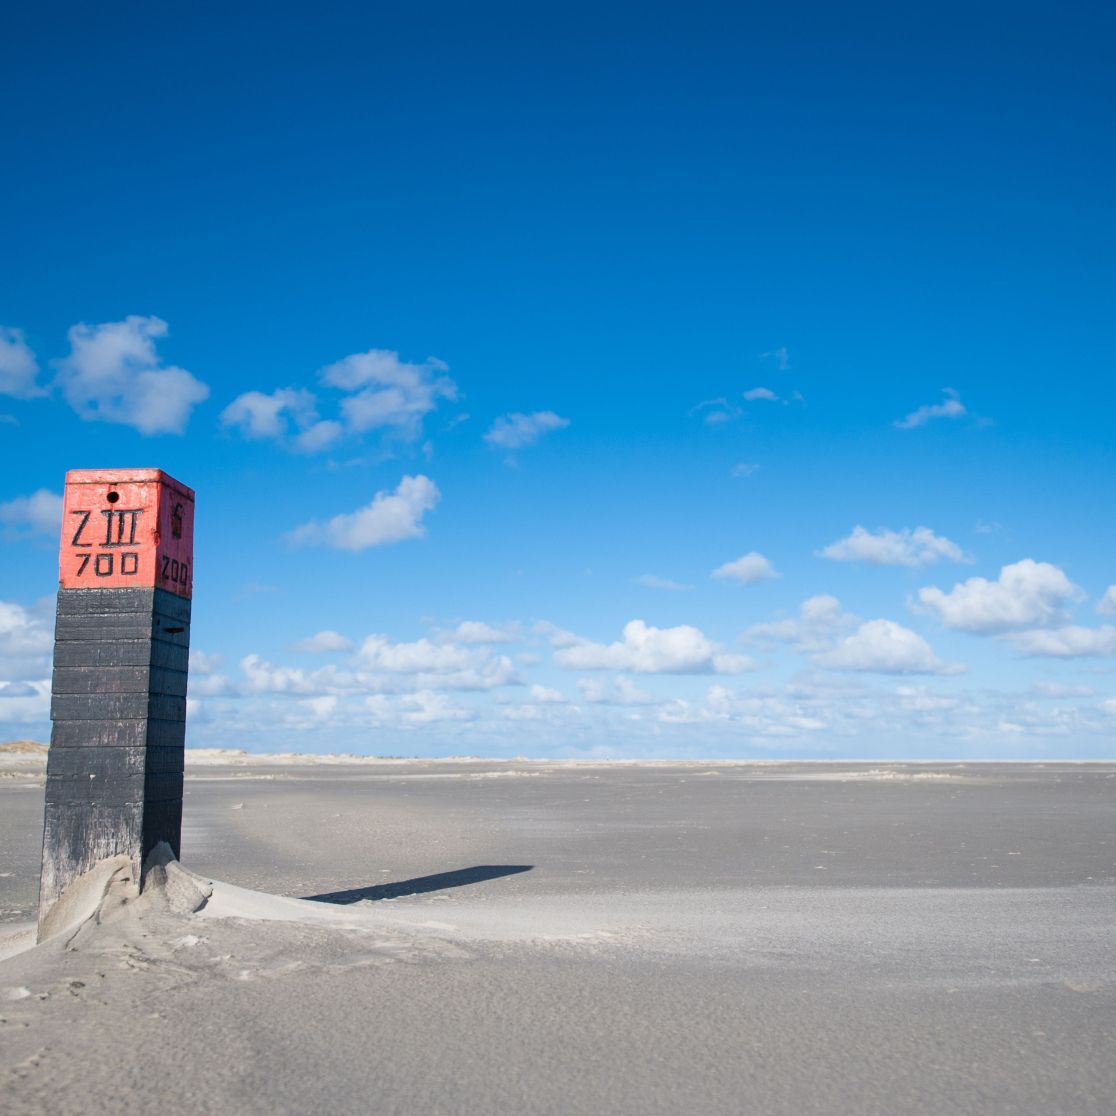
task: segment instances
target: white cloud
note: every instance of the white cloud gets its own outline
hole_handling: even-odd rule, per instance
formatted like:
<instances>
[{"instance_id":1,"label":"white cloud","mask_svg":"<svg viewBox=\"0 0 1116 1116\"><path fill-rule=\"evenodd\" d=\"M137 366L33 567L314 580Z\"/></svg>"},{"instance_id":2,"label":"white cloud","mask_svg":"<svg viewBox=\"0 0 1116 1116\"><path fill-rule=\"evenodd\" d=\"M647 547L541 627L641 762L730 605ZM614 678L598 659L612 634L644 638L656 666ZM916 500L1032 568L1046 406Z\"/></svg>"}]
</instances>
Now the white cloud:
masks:
<instances>
[{"instance_id":1,"label":"white cloud","mask_svg":"<svg viewBox=\"0 0 1116 1116\"><path fill-rule=\"evenodd\" d=\"M47 678L40 678L29 682L11 683L0 683L0 724L21 725L45 725L49 716L51 700L51 680Z\"/></svg>"},{"instance_id":2,"label":"white cloud","mask_svg":"<svg viewBox=\"0 0 1116 1116\"><path fill-rule=\"evenodd\" d=\"M40 534L57 539L60 533L63 504L62 496L45 489L40 489L28 496L16 498L0 504L0 522L12 535L19 536Z\"/></svg>"},{"instance_id":3,"label":"white cloud","mask_svg":"<svg viewBox=\"0 0 1116 1116\"><path fill-rule=\"evenodd\" d=\"M819 594L806 599L801 606L798 617L753 625L745 631L745 638L756 643L777 642L786 642L803 651L818 651L829 647L841 632L857 621L855 616L842 611L839 600L831 595Z\"/></svg>"},{"instance_id":4,"label":"white cloud","mask_svg":"<svg viewBox=\"0 0 1116 1116\"><path fill-rule=\"evenodd\" d=\"M1042 697L1058 699L1073 697L1087 697L1094 696L1095 692L1091 687L1083 685L1071 685L1052 682L1039 681L1033 683L1031 687L1032 692Z\"/></svg>"},{"instance_id":5,"label":"white cloud","mask_svg":"<svg viewBox=\"0 0 1116 1116\"><path fill-rule=\"evenodd\" d=\"M759 465L755 463L739 463L730 470L730 476L734 478L748 477L752 475L759 469Z\"/></svg>"},{"instance_id":6,"label":"white cloud","mask_svg":"<svg viewBox=\"0 0 1116 1116\"><path fill-rule=\"evenodd\" d=\"M306 638L292 645L293 650L310 653L322 653L345 652L352 650L354 645L350 639L333 630L322 630L312 636Z\"/></svg>"},{"instance_id":7,"label":"white cloud","mask_svg":"<svg viewBox=\"0 0 1116 1116\"><path fill-rule=\"evenodd\" d=\"M194 699L208 697L231 697L237 695L237 691L228 678L219 674L201 674L196 676L192 674L188 683L189 698Z\"/></svg>"},{"instance_id":8,"label":"white cloud","mask_svg":"<svg viewBox=\"0 0 1116 1116\"><path fill-rule=\"evenodd\" d=\"M541 704L568 704L568 698L559 690L532 683L529 689L529 693L533 702Z\"/></svg>"},{"instance_id":9,"label":"white cloud","mask_svg":"<svg viewBox=\"0 0 1116 1116\"><path fill-rule=\"evenodd\" d=\"M0 655L7 657L48 654L52 647L53 641L49 625L43 617L20 605L10 602L0 601Z\"/></svg>"},{"instance_id":10,"label":"white cloud","mask_svg":"<svg viewBox=\"0 0 1116 1116\"><path fill-rule=\"evenodd\" d=\"M902 419L895 421L894 426L899 429L911 429L920 427L935 419L942 418L955 419L964 416L967 412L965 406L961 403L957 392L948 388L944 390L944 398L941 403L924 405L911 412Z\"/></svg>"},{"instance_id":11,"label":"white cloud","mask_svg":"<svg viewBox=\"0 0 1116 1116\"><path fill-rule=\"evenodd\" d=\"M518 623L513 622L497 625L481 621L461 621L455 629L438 632L438 639L443 642L453 642L470 645L479 644L494 644L518 642L521 633Z\"/></svg>"},{"instance_id":12,"label":"white cloud","mask_svg":"<svg viewBox=\"0 0 1116 1116\"><path fill-rule=\"evenodd\" d=\"M289 432L292 419L301 430L316 420L315 397L307 390L287 388L268 394L257 391L249 391L239 396L222 411L220 418L222 425L238 429L243 436L252 440L284 438Z\"/></svg>"},{"instance_id":13,"label":"white cloud","mask_svg":"<svg viewBox=\"0 0 1116 1116\"><path fill-rule=\"evenodd\" d=\"M651 574L638 575L634 580L636 584L649 588L673 591L691 591L694 586L679 583L670 579Z\"/></svg>"},{"instance_id":14,"label":"white cloud","mask_svg":"<svg viewBox=\"0 0 1116 1116\"><path fill-rule=\"evenodd\" d=\"M282 388L269 394L254 390L241 395L223 411L222 425L237 429L248 439L271 439L301 453L318 453L331 447L348 434L358 435L380 429L403 441L416 441L421 436L424 417L436 408L440 399L456 399L457 387L445 373L449 366L433 357L419 365L402 361L394 351L375 350L350 355L319 370L318 377L323 386L344 392L339 404L341 420L319 418L317 396L302 388Z\"/></svg>"},{"instance_id":15,"label":"white cloud","mask_svg":"<svg viewBox=\"0 0 1116 1116\"><path fill-rule=\"evenodd\" d=\"M755 401L778 401L779 397L776 393L767 387L757 386L742 393L745 400L750 402Z\"/></svg>"},{"instance_id":16,"label":"white cloud","mask_svg":"<svg viewBox=\"0 0 1116 1116\"><path fill-rule=\"evenodd\" d=\"M403 477L394 493L379 491L371 503L352 513L337 515L323 524L315 520L300 526L288 534L287 539L295 545L328 545L337 549L356 551L424 536L423 516L437 505L441 495L433 481L423 475Z\"/></svg>"},{"instance_id":17,"label":"white cloud","mask_svg":"<svg viewBox=\"0 0 1116 1116\"><path fill-rule=\"evenodd\" d=\"M1110 585L1097 604L1096 611L1102 615L1109 616L1116 616L1116 585Z\"/></svg>"},{"instance_id":18,"label":"white cloud","mask_svg":"<svg viewBox=\"0 0 1116 1116\"><path fill-rule=\"evenodd\" d=\"M29 609L13 602L0 601L0 671L5 679L42 677L53 647L53 634L51 621L45 607Z\"/></svg>"},{"instance_id":19,"label":"white cloud","mask_svg":"<svg viewBox=\"0 0 1116 1116\"><path fill-rule=\"evenodd\" d=\"M343 667L328 665L312 671L272 663L253 653L241 660L246 692L306 696L332 694L344 696L425 691L484 691L521 684L514 666L506 656L496 656L486 647L468 647L434 642L428 639L396 643L384 635L374 634L365 639L357 652ZM347 641L337 633L326 631L304 641L300 648L342 650Z\"/></svg>"},{"instance_id":20,"label":"white cloud","mask_svg":"<svg viewBox=\"0 0 1116 1116\"><path fill-rule=\"evenodd\" d=\"M457 391L455 383L447 376L448 366L435 358L429 358L421 364L403 362L394 351L374 349L363 353L353 354L321 369L319 375L322 384L350 393L342 401L341 408L347 427L356 434L375 429L388 429L406 440L415 441L420 436L424 417L436 408L439 399L456 399Z\"/></svg>"},{"instance_id":21,"label":"white cloud","mask_svg":"<svg viewBox=\"0 0 1116 1116\"><path fill-rule=\"evenodd\" d=\"M960 698L936 693L924 685L896 687L895 693L899 700L899 707L905 711L923 714L957 709L962 703Z\"/></svg>"},{"instance_id":22,"label":"white cloud","mask_svg":"<svg viewBox=\"0 0 1116 1116\"><path fill-rule=\"evenodd\" d=\"M619 675L614 678L611 683L602 679L579 679L577 684L583 698L587 703L625 706L643 706L659 704L659 699L653 694L638 687L627 676Z\"/></svg>"},{"instance_id":23,"label":"white cloud","mask_svg":"<svg viewBox=\"0 0 1116 1116\"><path fill-rule=\"evenodd\" d=\"M688 413L690 418L701 415L703 423L712 426L720 425L730 422L739 417L743 413L740 408L723 397L705 400L692 407Z\"/></svg>"},{"instance_id":24,"label":"white cloud","mask_svg":"<svg viewBox=\"0 0 1116 1116\"><path fill-rule=\"evenodd\" d=\"M1115 717L1116 717L1116 699L1108 699L1100 703L1101 708L1107 713Z\"/></svg>"},{"instance_id":25,"label":"white cloud","mask_svg":"<svg viewBox=\"0 0 1116 1116\"><path fill-rule=\"evenodd\" d=\"M779 371L786 371L790 368L789 353L786 346L780 346L773 350L760 354L760 360L773 360L776 366Z\"/></svg>"},{"instance_id":26,"label":"white cloud","mask_svg":"<svg viewBox=\"0 0 1116 1116\"><path fill-rule=\"evenodd\" d=\"M33 352L27 344L23 332L19 329L0 326L0 394L24 399L44 395L44 391L37 383L38 365Z\"/></svg>"},{"instance_id":27,"label":"white cloud","mask_svg":"<svg viewBox=\"0 0 1116 1116\"><path fill-rule=\"evenodd\" d=\"M858 524L849 535L825 547L820 553L823 557L838 561L863 561L878 565L897 565L917 568L942 560L958 562L966 560L960 547L947 538L935 535L931 529L923 526L895 531L884 528L871 532Z\"/></svg>"},{"instance_id":28,"label":"white cloud","mask_svg":"<svg viewBox=\"0 0 1116 1116\"><path fill-rule=\"evenodd\" d=\"M478 653L450 644L435 643L425 638L410 642L394 643L385 635L374 634L367 637L361 646L360 657L373 669L402 673L437 672L444 673L463 669L478 657Z\"/></svg>"},{"instance_id":29,"label":"white cloud","mask_svg":"<svg viewBox=\"0 0 1116 1116\"><path fill-rule=\"evenodd\" d=\"M505 655L496 656L486 646L468 647L450 643L435 642L425 638L410 642L394 643L384 634L372 634L364 640L358 653L358 659L362 666L374 672L419 676L422 688L435 689L485 690L502 686L519 684L519 677L511 660Z\"/></svg>"},{"instance_id":30,"label":"white cloud","mask_svg":"<svg viewBox=\"0 0 1116 1116\"><path fill-rule=\"evenodd\" d=\"M957 674L964 669L960 664L948 664L938 658L924 639L916 633L892 621L879 619L862 623L855 633L845 638L831 651L815 656L814 661L824 667L836 670L907 674L912 673Z\"/></svg>"},{"instance_id":31,"label":"white cloud","mask_svg":"<svg viewBox=\"0 0 1116 1116\"><path fill-rule=\"evenodd\" d=\"M595 643L557 630L550 636L555 647L554 662L561 667L578 670L611 669L645 673L739 673L756 668L755 664L746 656L722 653L719 645L708 639L699 629L686 625L663 629L655 628L638 619L625 624L621 640L608 644Z\"/></svg>"},{"instance_id":32,"label":"white cloud","mask_svg":"<svg viewBox=\"0 0 1116 1116\"><path fill-rule=\"evenodd\" d=\"M545 719L544 709L535 703L521 703L502 706L499 712L500 717L507 720L516 722L525 721L540 721Z\"/></svg>"},{"instance_id":33,"label":"white cloud","mask_svg":"<svg viewBox=\"0 0 1116 1116\"><path fill-rule=\"evenodd\" d=\"M744 694L713 684L709 689L701 705L680 698L659 707L658 720L665 724L699 724L708 726L724 723L762 739L789 740L830 728L829 720L817 706L816 700L802 701L788 694L766 693Z\"/></svg>"},{"instance_id":34,"label":"white cloud","mask_svg":"<svg viewBox=\"0 0 1116 1116\"><path fill-rule=\"evenodd\" d=\"M569 631L560 628L548 621L537 621L532 630L535 634L543 636L549 641L552 647L559 648L571 647L587 641L581 637Z\"/></svg>"},{"instance_id":35,"label":"white cloud","mask_svg":"<svg viewBox=\"0 0 1116 1116\"><path fill-rule=\"evenodd\" d=\"M716 578L736 580L744 584L750 584L781 576L776 571L769 560L761 554L753 551L735 560L725 563L713 571L711 575Z\"/></svg>"},{"instance_id":36,"label":"white cloud","mask_svg":"<svg viewBox=\"0 0 1116 1116\"><path fill-rule=\"evenodd\" d=\"M1066 605L1080 598L1081 592L1058 566L1025 558L1017 563L1003 566L997 582L976 576L956 585L948 594L933 586L921 589L917 597L924 608L936 614L947 627L984 634L1002 632L1021 628L1054 626L1064 622Z\"/></svg>"},{"instance_id":37,"label":"white cloud","mask_svg":"<svg viewBox=\"0 0 1116 1116\"><path fill-rule=\"evenodd\" d=\"M245 656L239 663L247 681L247 689L252 693L318 694L323 690L322 683L313 679L304 671L298 668L283 667L264 660L255 653Z\"/></svg>"},{"instance_id":38,"label":"white cloud","mask_svg":"<svg viewBox=\"0 0 1116 1116\"><path fill-rule=\"evenodd\" d=\"M208 675L218 671L223 661L223 656L217 653L208 653L200 649L190 649L189 656L189 669L192 675Z\"/></svg>"},{"instance_id":39,"label":"white cloud","mask_svg":"<svg viewBox=\"0 0 1116 1116\"><path fill-rule=\"evenodd\" d=\"M302 699L301 703L311 714L315 719L326 721L332 717L338 708L339 698L335 695L326 695L317 697Z\"/></svg>"},{"instance_id":40,"label":"white cloud","mask_svg":"<svg viewBox=\"0 0 1116 1116\"><path fill-rule=\"evenodd\" d=\"M551 411L529 413L511 413L497 418L491 427L483 436L485 441L490 445L510 450L520 449L535 444L544 433L569 426L571 421Z\"/></svg>"},{"instance_id":41,"label":"white cloud","mask_svg":"<svg viewBox=\"0 0 1116 1116\"><path fill-rule=\"evenodd\" d=\"M1048 657L1067 658L1116 656L1116 627L1104 625L1095 629L1079 626L1069 626L1053 629L1041 629L1010 634L1006 637L1020 653L1028 657Z\"/></svg>"},{"instance_id":42,"label":"white cloud","mask_svg":"<svg viewBox=\"0 0 1116 1116\"><path fill-rule=\"evenodd\" d=\"M162 367L154 341L166 335L168 326L160 318L131 315L123 321L96 325L76 324L68 332L72 352L57 363L59 385L72 408L84 419L129 425L143 434L182 433L194 406L209 397L209 388L186 370L175 366Z\"/></svg>"},{"instance_id":43,"label":"white cloud","mask_svg":"<svg viewBox=\"0 0 1116 1116\"><path fill-rule=\"evenodd\" d=\"M331 446L343 436L344 429L341 423L331 420L322 420L313 423L297 435L293 440L293 445L296 450L306 453L317 453Z\"/></svg>"},{"instance_id":44,"label":"white cloud","mask_svg":"<svg viewBox=\"0 0 1116 1116\"><path fill-rule=\"evenodd\" d=\"M448 721L466 721L475 719L476 711L467 707L453 705L446 695L429 691L421 691L393 698L382 695L375 695L366 699L365 705L369 713L377 720L385 723L426 724Z\"/></svg>"}]
</instances>

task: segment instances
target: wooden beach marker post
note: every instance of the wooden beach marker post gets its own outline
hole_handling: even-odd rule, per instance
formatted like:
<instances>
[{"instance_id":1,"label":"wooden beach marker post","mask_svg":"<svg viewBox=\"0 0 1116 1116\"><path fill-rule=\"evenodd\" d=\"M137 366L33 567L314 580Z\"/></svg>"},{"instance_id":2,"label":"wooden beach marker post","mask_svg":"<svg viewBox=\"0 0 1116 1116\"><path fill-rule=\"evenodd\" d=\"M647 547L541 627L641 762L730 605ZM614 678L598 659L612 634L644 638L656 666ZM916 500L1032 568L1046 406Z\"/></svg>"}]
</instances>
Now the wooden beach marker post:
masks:
<instances>
[{"instance_id":1,"label":"wooden beach marker post","mask_svg":"<svg viewBox=\"0 0 1116 1116\"><path fill-rule=\"evenodd\" d=\"M182 808L184 740L193 568L194 492L158 469L72 470L66 477L60 556L51 715L53 726L48 758L39 923L66 886L101 860L119 854L129 855L137 884L146 855L162 840L179 856Z\"/></svg>"}]
</instances>

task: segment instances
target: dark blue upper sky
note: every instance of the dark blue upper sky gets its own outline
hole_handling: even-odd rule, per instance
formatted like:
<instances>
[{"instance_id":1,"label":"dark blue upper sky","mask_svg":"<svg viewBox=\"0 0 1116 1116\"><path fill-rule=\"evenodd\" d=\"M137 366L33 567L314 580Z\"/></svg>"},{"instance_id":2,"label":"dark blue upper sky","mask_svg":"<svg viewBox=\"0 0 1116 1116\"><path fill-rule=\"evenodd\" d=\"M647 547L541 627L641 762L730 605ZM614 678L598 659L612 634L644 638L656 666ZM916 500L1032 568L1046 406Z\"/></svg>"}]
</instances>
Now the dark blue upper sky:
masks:
<instances>
[{"instance_id":1,"label":"dark blue upper sky","mask_svg":"<svg viewBox=\"0 0 1116 1116\"><path fill-rule=\"evenodd\" d=\"M205 740L256 743L315 727L314 747L515 751L572 749L939 753L999 754L1109 749L1116 635L1095 608L1116 576L1111 522L1116 164L1112 141L1116 9L1101 4L577 4L43 5L8 8L0 48L4 148L0 318L13 362L32 352L45 393L0 395L4 598L25 612L53 590L50 530L26 527L24 497L57 490L68 466L158 464L199 489L198 642L225 659L194 720ZM134 399L102 406L66 331L129 319L167 322L152 338L162 365L186 369L210 394L182 403L180 432L145 429ZM361 678L326 681L290 645L320 629L456 649L509 660L515 682L446 682L448 667L410 673L362 651L347 666ZM322 383L317 370L369 350L395 351L427 387L444 374L455 387L418 404L417 426L355 424L339 383ZM426 537L354 548L292 545L299 525L350 513L419 474L435 483L440 498L418 515ZM919 590L982 578L1002 588L1001 569L1031 559L1072 582L1015 587L1023 611L982 625L922 601ZM315 391L319 417L340 424L317 454L301 453L275 427L250 429L225 410L246 392ZM969 561L960 565L819 554L858 525L900 533L926 526ZM726 654L750 654L759 672L713 668L712 658L640 659L620 631L635 618L664 633L687 624ZM814 642L751 633L821 594L839 598L844 617ZM565 419L521 446L483 436L512 413ZM507 646L442 637L464 618L521 625ZM0 725L43 724L42 702L0 693ZM782 576L754 580L709 572L755 550ZM613 652L565 658L539 619ZM913 690L956 703L936 721L900 715ZM243 670L248 654L303 672L297 684ZM9 686L46 677L26 652L10 651ZM648 574L697 589L658 589L632 580ZM426 733L421 743L384 745L392 732Z\"/></svg>"}]
</instances>

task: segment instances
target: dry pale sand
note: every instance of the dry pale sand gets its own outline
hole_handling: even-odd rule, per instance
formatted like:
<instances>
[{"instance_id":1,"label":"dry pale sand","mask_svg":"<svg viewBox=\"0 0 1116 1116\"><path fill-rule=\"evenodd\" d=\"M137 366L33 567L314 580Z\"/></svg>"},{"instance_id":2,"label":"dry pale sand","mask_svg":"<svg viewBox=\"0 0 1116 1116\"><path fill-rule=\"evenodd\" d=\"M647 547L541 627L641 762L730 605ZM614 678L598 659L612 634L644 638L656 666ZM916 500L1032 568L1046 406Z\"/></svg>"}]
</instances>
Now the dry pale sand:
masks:
<instances>
[{"instance_id":1,"label":"dry pale sand","mask_svg":"<svg viewBox=\"0 0 1116 1116\"><path fill-rule=\"evenodd\" d=\"M326 763L211 756L188 774L183 863L205 881L219 880L197 914L171 889L153 887L137 900L118 877L96 915L37 948L0 960L0 1105L6 1113L860 1113L1111 1113L1116 1092L1116 765L685 764L585 765L471 761ZM40 767L7 760L0 786L0 933L13 951L34 904L42 799Z\"/></svg>"}]
</instances>

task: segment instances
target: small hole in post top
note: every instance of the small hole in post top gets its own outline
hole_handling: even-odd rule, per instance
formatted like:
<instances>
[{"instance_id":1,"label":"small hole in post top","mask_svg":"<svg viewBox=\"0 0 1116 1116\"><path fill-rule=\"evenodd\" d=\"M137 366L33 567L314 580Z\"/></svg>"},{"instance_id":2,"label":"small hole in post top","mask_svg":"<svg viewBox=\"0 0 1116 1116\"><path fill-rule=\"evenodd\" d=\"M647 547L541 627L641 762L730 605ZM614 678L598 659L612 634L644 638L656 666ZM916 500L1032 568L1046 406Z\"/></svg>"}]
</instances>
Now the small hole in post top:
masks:
<instances>
[{"instance_id":1,"label":"small hole in post top","mask_svg":"<svg viewBox=\"0 0 1116 1116\"><path fill-rule=\"evenodd\" d=\"M119 501L120 497L119 493L115 491L109 491L107 495L107 500L110 504L114 504Z\"/></svg>"}]
</instances>

